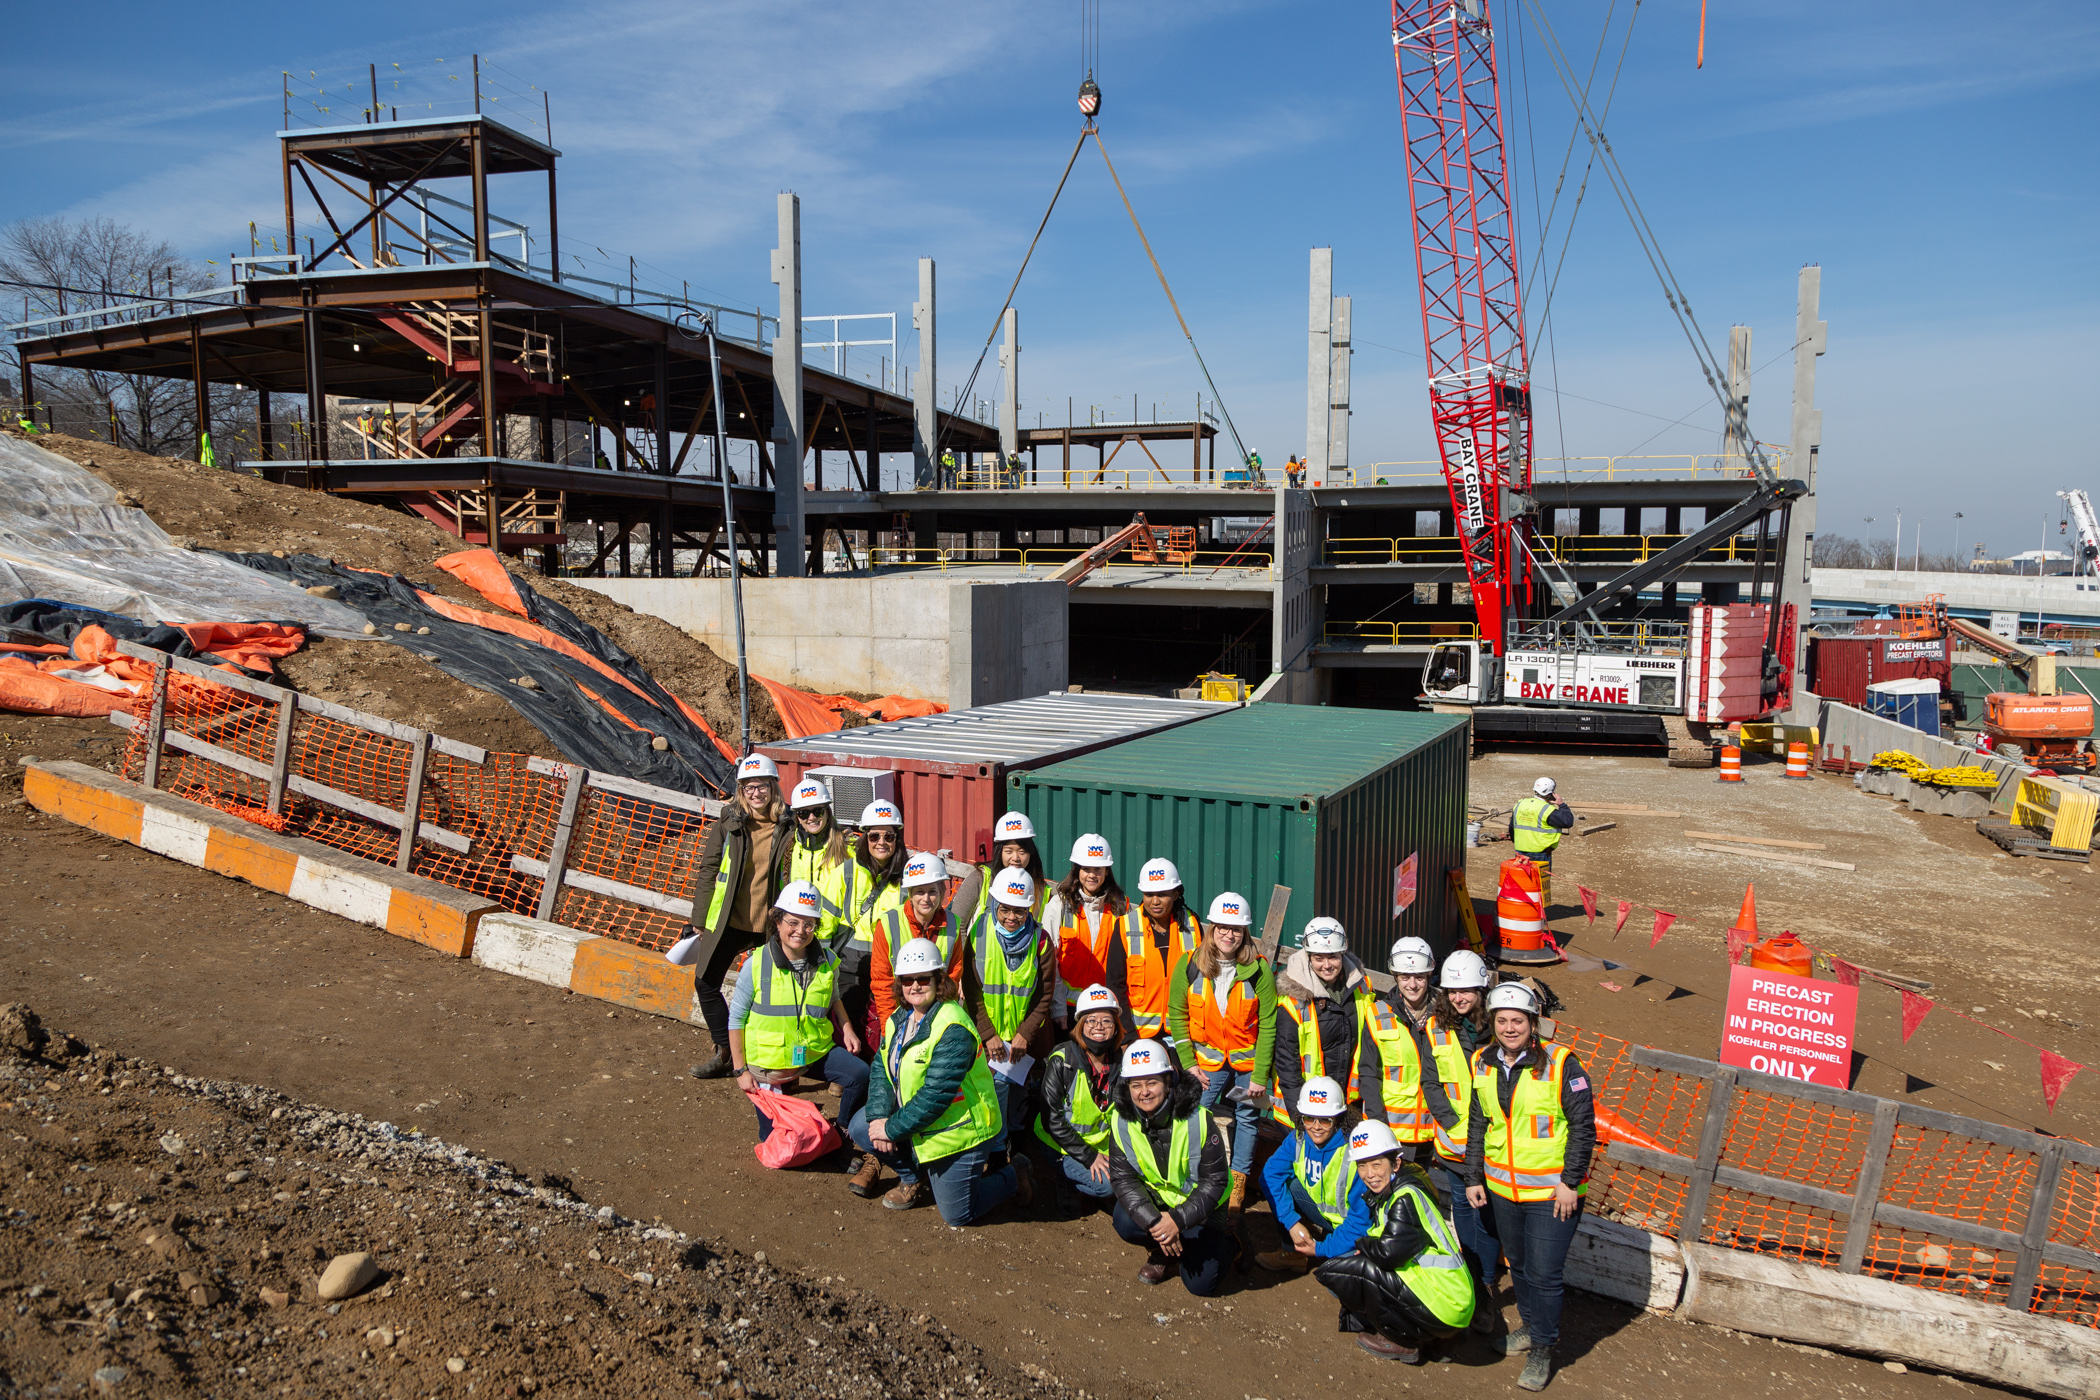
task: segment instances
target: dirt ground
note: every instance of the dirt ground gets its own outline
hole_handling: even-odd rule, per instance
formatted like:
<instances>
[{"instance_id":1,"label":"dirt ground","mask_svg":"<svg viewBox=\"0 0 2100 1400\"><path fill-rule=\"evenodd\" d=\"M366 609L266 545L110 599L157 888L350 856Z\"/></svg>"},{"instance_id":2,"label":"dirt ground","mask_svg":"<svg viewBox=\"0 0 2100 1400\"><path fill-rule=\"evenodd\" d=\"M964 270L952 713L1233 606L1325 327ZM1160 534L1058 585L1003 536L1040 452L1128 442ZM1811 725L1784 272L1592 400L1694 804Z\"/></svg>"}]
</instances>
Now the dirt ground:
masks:
<instances>
[{"instance_id":1,"label":"dirt ground","mask_svg":"<svg viewBox=\"0 0 2100 1400\"><path fill-rule=\"evenodd\" d=\"M1289 1397L1367 1391L1511 1394L1517 1367L1469 1337L1419 1371L1372 1360L1335 1332L1335 1305L1316 1283L1248 1273L1210 1301L1135 1280L1142 1255L1117 1241L1100 1215L1066 1220L1048 1211L954 1232L929 1210L897 1215L850 1196L837 1169L773 1174L754 1161L752 1111L730 1086L692 1082L683 1069L707 1051L705 1032L495 973L38 815L19 804L18 754L96 758L111 742L86 722L9 720L0 765L0 987L73 1035L184 1075L246 1084L473 1148L536 1183L556 1181L592 1205L683 1232L723 1262L764 1251L789 1300L751 1325L793 1334L817 1303L837 1296L853 1318L927 1317L982 1354L987 1390L948 1380L949 1395L989 1393L1032 1365L1093 1396ZM1665 1387L1688 1394L1924 1396L1985 1387L1704 1326L1578 1294L1568 1309L1556 1395L1646 1397ZM377 1370L418 1367L393 1393L459 1393L477 1377L430 1370L481 1331L505 1379L542 1362L519 1348L586 1314L553 1289L560 1262L586 1273L570 1243L539 1245L549 1259L497 1251L507 1232L492 1224L423 1249L428 1311L399 1313L415 1343L412 1363L370 1363ZM665 1294L619 1293L583 1337L657 1393L735 1395L672 1366L688 1338L715 1331L720 1293ZM0 1283L49 1324L27 1292L39 1270L74 1288L148 1284L145 1272L67 1233L0 1258ZM229 1351L175 1391L224 1394L284 1393L255 1364ZM34 1353L83 1376L113 1353L93 1329L72 1328ZM926 1393L921 1370L849 1384L827 1380L834 1393ZM313 1393L344 1394L366 1361L343 1342ZM328 1251L355 1243L347 1217L287 1240ZM1657 1017L1629 991L1604 1029L1627 1035ZM804 1394L780 1381L737 1361L749 1395ZM367 1187L353 1202L389 1211L416 1191ZM1608 999L1564 973L1555 986L1602 1012ZM1258 1209L1247 1222L1255 1246L1269 1247L1274 1224ZM356 1337L395 1314L360 1304ZM393 1270L410 1246L399 1229L381 1263ZM101 1136L167 1131L157 1119L129 1129L96 1127ZM204 1329L183 1318L185 1346L203 1352ZM546 1285L530 1284L501 1285L522 1266ZM22 1160L31 1149L9 1139L0 1148ZM247 1156L286 1158L266 1141ZM227 1260L249 1246L234 1229ZM377 1166L354 1176L398 1180ZM83 1298L63 1293L75 1321ZM29 1312L0 1324L27 1329ZM619 1248L623 1270L641 1254Z\"/></svg>"},{"instance_id":2,"label":"dirt ground","mask_svg":"<svg viewBox=\"0 0 2100 1400\"><path fill-rule=\"evenodd\" d=\"M1568 1004L1566 1019L1584 1027L1711 1059L1718 1045L1728 981L1725 930L1734 923L1747 884L1755 884L1760 927L1767 936L1784 929L1855 964L1931 984L1924 994L1940 1005L1904 1044L1898 991L1863 980L1858 1007L1855 1089L2031 1129L2100 1141L2100 1070L2078 1075L2050 1114L2041 1097L2037 1051L1949 1011L1954 1010L2083 1064L2100 1066L2100 1014L2095 1013L2088 963L2100 929L2100 875L2090 865L2011 857L1960 819L1916 814L1888 798L1866 794L1838 774L1786 781L1783 760L1745 754L1743 784L1721 786L1711 770L1671 769L1656 758L1495 752L1471 765L1471 800L1504 811L1546 773L1580 815L1585 801L1677 812L1675 817L1599 813L1576 828L1616 821L1614 830L1565 837L1555 857L1552 926L1577 960L1544 976ZM1699 851L1687 830L1822 844L1807 855L1857 866L1848 872ZM1476 898L1492 899L1498 866L1514 849L1502 841L1471 852L1468 877ZM1658 947L1649 948L1656 907L1679 917ZM1576 885L1600 892L1600 918L1588 927ZM1616 901L1636 905L1623 933L1611 933Z\"/></svg>"},{"instance_id":3,"label":"dirt ground","mask_svg":"<svg viewBox=\"0 0 2100 1400\"><path fill-rule=\"evenodd\" d=\"M464 545L429 521L365 501L334 497L177 459L159 458L92 440L50 433L36 437L35 444L85 466L137 505L180 544L208 550L311 552L347 566L401 574L426 591L487 611L487 601L430 563ZM394 644L314 639L308 650L282 663L285 680L305 692L498 751L559 756L547 738L497 697L469 687ZM508 561L531 587L576 613L631 653L667 688L700 711L717 734L735 747L740 727L734 667L677 627L568 582L525 573ZM765 690L752 687L752 728L757 743L786 736Z\"/></svg>"}]
</instances>

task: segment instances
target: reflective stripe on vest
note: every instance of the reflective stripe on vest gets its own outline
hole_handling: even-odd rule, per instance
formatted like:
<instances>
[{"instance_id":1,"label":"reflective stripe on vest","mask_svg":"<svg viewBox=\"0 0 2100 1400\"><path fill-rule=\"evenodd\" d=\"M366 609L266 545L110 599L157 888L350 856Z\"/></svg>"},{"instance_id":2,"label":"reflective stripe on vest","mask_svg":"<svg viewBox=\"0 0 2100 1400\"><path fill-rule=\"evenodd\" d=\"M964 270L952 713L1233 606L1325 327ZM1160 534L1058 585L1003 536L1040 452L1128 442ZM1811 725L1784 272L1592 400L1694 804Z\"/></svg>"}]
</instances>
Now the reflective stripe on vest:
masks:
<instances>
[{"instance_id":1,"label":"reflective stripe on vest","mask_svg":"<svg viewBox=\"0 0 2100 1400\"><path fill-rule=\"evenodd\" d=\"M1093 984L1107 982L1107 957L1114 940L1124 935L1130 912L1115 914L1103 906L1099 935L1092 934L1083 903L1065 908L1056 935L1060 980L1073 994Z\"/></svg>"},{"instance_id":2,"label":"reflective stripe on vest","mask_svg":"<svg viewBox=\"0 0 2100 1400\"><path fill-rule=\"evenodd\" d=\"M902 909L904 902L901 886L894 883L875 884L871 878L859 883L851 912L853 929L850 947L863 957L871 956L877 932L887 914Z\"/></svg>"},{"instance_id":3,"label":"reflective stripe on vest","mask_svg":"<svg viewBox=\"0 0 2100 1400\"><path fill-rule=\"evenodd\" d=\"M981 916L971 934L976 956L976 968L982 987L985 1012L995 1034L1002 1040L1011 1040L1025 1018L1034 995L1043 953L1043 938L1038 926L1032 925L1026 953L1018 968L1009 964L996 920L996 909L1004 906L994 905Z\"/></svg>"},{"instance_id":4,"label":"reflective stripe on vest","mask_svg":"<svg viewBox=\"0 0 2100 1400\"><path fill-rule=\"evenodd\" d=\"M816 965L806 986L799 984L793 970L776 957L776 942L770 938L759 949L753 971L753 998L743 1032L746 1061L765 1069L783 1070L821 1063L834 1044L834 1030L830 1015L838 964L832 954L820 944L811 944L810 957Z\"/></svg>"},{"instance_id":5,"label":"reflective stripe on vest","mask_svg":"<svg viewBox=\"0 0 2100 1400\"><path fill-rule=\"evenodd\" d=\"M1091 1080L1084 1062L1084 1052L1074 1050L1077 1061L1067 1112L1068 1121L1084 1142L1098 1152L1106 1151L1110 1138L1110 1108L1095 1101ZM1039 1115L1036 1126L1036 1135L1061 1156L1064 1150L1046 1128L1043 1117Z\"/></svg>"},{"instance_id":6,"label":"reflective stripe on vest","mask_svg":"<svg viewBox=\"0 0 2100 1400\"><path fill-rule=\"evenodd\" d=\"M732 897L732 888L735 882L735 834L725 834L720 864L714 881L703 927L709 931L719 931L726 928L727 901Z\"/></svg>"},{"instance_id":7,"label":"reflective stripe on vest","mask_svg":"<svg viewBox=\"0 0 2100 1400\"><path fill-rule=\"evenodd\" d=\"M925 1035L898 1057L895 1081L898 1107L912 1101L923 1088L934 1047L950 1027L963 1027L979 1050L956 1095L939 1116L911 1136L910 1145L914 1158L922 1164L946 1158L994 1138L1000 1130L1001 1119L991 1073L968 1015L956 1000L938 1002ZM885 1064L890 1061L897 1036L909 1014L908 1007L893 1015L885 1030L882 1052Z\"/></svg>"},{"instance_id":8,"label":"reflective stripe on vest","mask_svg":"<svg viewBox=\"0 0 2100 1400\"><path fill-rule=\"evenodd\" d=\"M1193 918L1185 913L1168 927L1168 945L1163 956L1155 941L1149 920L1140 908L1128 922L1124 931L1128 1009L1140 1038L1158 1038L1167 1032L1171 968L1193 949L1200 935Z\"/></svg>"},{"instance_id":9,"label":"reflective stripe on vest","mask_svg":"<svg viewBox=\"0 0 2100 1400\"><path fill-rule=\"evenodd\" d=\"M1474 1102L1486 1120L1484 1170L1487 1186L1498 1195L1520 1202L1551 1199L1564 1169L1569 1128L1559 1103L1569 1051L1561 1046L1548 1046L1549 1073L1542 1077L1529 1067L1517 1075L1509 1114L1503 1113L1498 1092L1499 1063L1489 1053L1495 1049L1491 1043L1476 1051L1473 1060ZM1587 1181L1576 1188L1578 1194L1587 1194Z\"/></svg>"},{"instance_id":10,"label":"reflective stripe on vest","mask_svg":"<svg viewBox=\"0 0 2100 1400\"><path fill-rule=\"evenodd\" d=\"M851 937L850 911L854 886L859 870L858 863L849 856L835 863L826 859L827 845L809 846L798 835L792 840L781 885L804 879L817 889L821 906L818 922L818 938L828 945L841 946Z\"/></svg>"},{"instance_id":11,"label":"reflective stripe on vest","mask_svg":"<svg viewBox=\"0 0 2100 1400\"><path fill-rule=\"evenodd\" d=\"M1374 1041L1381 1054L1381 1089L1389 1124L1400 1143L1415 1143L1431 1139L1435 1122L1428 1110L1423 1090L1419 1049L1409 1028L1383 999L1370 1000L1362 1009L1357 1059L1352 1082L1359 1081L1364 1038Z\"/></svg>"},{"instance_id":12,"label":"reflective stripe on vest","mask_svg":"<svg viewBox=\"0 0 2100 1400\"><path fill-rule=\"evenodd\" d=\"M1174 1119L1171 1126L1168 1163L1162 1172L1147 1134L1135 1126L1128 1116L1118 1111L1111 1120L1111 1130L1117 1147L1139 1173L1164 1211L1178 1207L1194 1195L1201 1152L1211 1130L1209 1111L1200 1108L1188 1116ZM1219 1204L1229 1196L1229 1185L1218 1195Z\"/></svg>"},{"instance_id":13,"label":"reflective stripe on vest","mask_svg":"<svg viewBox=\"0 0 2100 1400\"><path fill-rule=\"evenodd\" d=\"M1314 1077L1330 1077L1324 1061L1324 1046L1319 1035L1317 1010L1313 1003L1303 998L1278 996L1279 1034L1284 1030L1280 1018L1288 1015L1295 1023L1302 1081ZM1272 1072L1270 1112L1273 1119L1287 1128L1296 1127L1290 1114L1295 1105L1286 1103L1279 1077ZM1357 1102L1359 1085L1354 1060L1352 1056L1344 1096L1351 1102ZM1356 1013L1360 1021L1363 1014L1363 1004L1372 998L1367 984L1363 984L1353 996L1357 1002Z\"/></svg>"},{"instance_id":14,"label":"reflective stripe on vest","mask_svg":"<svg viewBox=\"0 0 2100 1400\"><path fill-rule=\"evenodd\" d=\"M1302 1133L1294 1134L1295 1146L1292 1167L1293 1176L1331 1226L1339 1225L1347 1214L1350 1191L1357 1179L1354 1162L1349 1158L1347 1142L1338 1123L1335 1138L1329 1139L1334 1145L1333 1155L1322 1168L1317 1183L1308 1179L1307 1140Z\"/></svg>"},{"instance_id":15,"label":"reflective stripe on vest","mask_svg":"<svg viewBox=\"0 0 2100 1400\"><path fill-rule=\"evenodd\" d=\"M1224 1010L1218 1009L1213 981L1202 976L1193 955L1188 961L1186 1003L1188 1025L1197 1064L1206 1071L1227 1067L1236 1072L1251 1072L1260 1029L1260 1003L1252 985L1259 971L1259 962L1241 964L1228 991Z\"/></svg>"},{"instance_id":16,"label":"reflective stripe on vest","mask_svg":"<svg viewBox=\"0 0 2100 1400\"><path fill-rule=\"evenodd\" d=\"M1547 816L1554 810L1554 806L1541 797L1533 796L1519 802L1513 811L1515 848L1522 854L1534 854L1553 849L1561 840L1561 833L1547 823Z\"/></svg>"},{"instance_id":17,"label":"reflective stripe on vest","mask_svg":"<svg viewBox=\"0 0 2100 1400\"><path fill-rule=\"evenodd\" d=\"M1465 1327L1472 1319L1476 1292L1454 1231L1428 1192L1415 1182L1397 1177L1393 1189L1371 1208L1372 1221L1366 1235L1383 1237L1392 1213L1404 1196L1412 1201L1418 1222L1431 1243L1419 1254L1396 1271L1401 1282L1446 1326Z\"/></svg>"},{"instance_id":18,"label":"reflective stripe on vest","mask_svg":"<svg viewBox=\"0 0 2100 1400\"><path fill-rule=\"evenodd\" d=\"M897 907L886 912L880 923L887 933L887 956L893 966L904 944L914 938L924 936L913 929L904 905L900 903ZM932 938L943 957L943 966L952 970L956 965L956 958L963 938L962 925L951 910L944 915L943 923Z\"/></svg>"},{"instance_id":19,"label":"reflective stripe on vest","mask_svg":"<svg viewBox=\"0 0 2100 1400\"><path fill-rule=\"evenodd\" d=\"M1448 1131L1440 1124L1434 1124L1436 1148L1440 1156L1449 1162L1462 1162L1465 1156L1472 1099L1472 1074L1467 1055L1455 1031L1442 1029L1433 1015L1425 1027L1430 1042L1437 1076L1457 1118L1456 1124Z\"/></svg>"}]
</instances>

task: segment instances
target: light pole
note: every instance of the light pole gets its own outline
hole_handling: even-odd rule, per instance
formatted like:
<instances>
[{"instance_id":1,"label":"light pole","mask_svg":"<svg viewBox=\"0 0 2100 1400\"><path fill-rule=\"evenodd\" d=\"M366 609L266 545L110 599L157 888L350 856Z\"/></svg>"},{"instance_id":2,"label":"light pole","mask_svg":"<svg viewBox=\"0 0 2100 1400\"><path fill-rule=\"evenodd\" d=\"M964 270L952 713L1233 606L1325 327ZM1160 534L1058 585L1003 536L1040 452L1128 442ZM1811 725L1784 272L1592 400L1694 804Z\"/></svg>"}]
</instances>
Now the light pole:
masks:
<instances>
[{"instance_id":1,"label":"light pole","mask_svg":"<svg viewBox=\"0 0 2100 1400\"><path fill-rule=\"evenodd\" d=\"M1963 512L1958 511L1953 513L1952 519L1955 523L1953 527L1954 533L1953 557L1957 567L1962 567L1959 552L1959 526L1958 522L1964 518Z\"/></svg>"},{"instance_id":2,"label":"light pole","mask_svg":"<svg viewBox=\"0 0 2100 1400\"><path fill-rule=\"evenodd\" d=\"M1875 517L1862 517L1863 523L1870 526L1875 522ZM1871 540L1871 530L1867 534L1867 540L1870 546ZM1871 557L1870 554L1866 564L1871 568Z\"/></svg>"}]
</instances>

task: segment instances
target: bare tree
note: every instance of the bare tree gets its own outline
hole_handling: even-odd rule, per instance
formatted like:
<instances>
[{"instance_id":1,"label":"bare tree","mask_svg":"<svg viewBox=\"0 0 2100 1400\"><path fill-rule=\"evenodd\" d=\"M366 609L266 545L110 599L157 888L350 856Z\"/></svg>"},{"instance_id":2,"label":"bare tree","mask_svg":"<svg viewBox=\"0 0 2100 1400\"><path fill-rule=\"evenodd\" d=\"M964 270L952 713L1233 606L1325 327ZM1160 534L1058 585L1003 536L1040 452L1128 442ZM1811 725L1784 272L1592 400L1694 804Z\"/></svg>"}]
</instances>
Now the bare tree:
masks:
<instances>
[{"instance_id":1,"label":"bare tree","mask_svg":"<svg viewBox=\"0 0 2100 1400\"><path fill-rule=\"evenodd\" d=\"M1908 555L1899 560L1894 558L1893 543L1888 540L1858 541L1842 535L1818 535L1814 545L1814 562L1817 567L1838 569L1919 571L1928 572L1969 572L1967 560L1952 553Z\"/></svg>"},{"instance_id":2,"label":"bare tree","mask_svg":"<svg viewBox=\"0 0 2100 1400\"><path fill-rule=\"evenodd\" d=\"M160 314L175 315L184 311L183 297L213 285L211 270L180 255L171 244L108 218L72 219L54 217L21 221L0 230L0 276L11 284L3 290L20 295L24 321L169 298ZM199 449L194 387L185 379L84 370L42 370L36 375L36 395L57 430L103 438L150 453L194 457ZM213 420L229 426L253 417L253 395L227 386L213 386L210 399ZM221 432L220 452L232 445Z\"/></svg>"}]
</instances>

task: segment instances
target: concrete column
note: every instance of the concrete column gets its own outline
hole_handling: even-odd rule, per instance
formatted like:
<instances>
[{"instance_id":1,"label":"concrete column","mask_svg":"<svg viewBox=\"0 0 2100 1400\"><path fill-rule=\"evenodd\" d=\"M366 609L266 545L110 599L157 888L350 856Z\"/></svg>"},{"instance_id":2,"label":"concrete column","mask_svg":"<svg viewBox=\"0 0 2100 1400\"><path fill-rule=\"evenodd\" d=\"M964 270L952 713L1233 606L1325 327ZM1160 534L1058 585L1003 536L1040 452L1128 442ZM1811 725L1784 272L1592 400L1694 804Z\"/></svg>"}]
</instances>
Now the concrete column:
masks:
<instances>
[{"instance_id":1,"label":"concrete column","mask_svg":"<svg viewBox=\"0 0 2100 1400\"><path fill-rule=\"evenodd\" d=\"M1313 248L1310 255L1308 342L1307 434L1304 458L1312 486L1326 485L1326 466L1330 455L1333 293L1332 289L1332 248Z\"/></svg>"},{"instance_id":2,"label":"concrete column","mask_svg":"<svg viewBox=\"0 0 2100 1400\"><path fill-rule=\"evenodd\" d=\"M1739 324L1731 326L1727 367L1728 396L1741 410L1744 416L1739 421L1731 414L1724 424L1723 452L1726 456L1741 458L1748 456L1749 446L1738 430L1738 421L1746 424L1751 382L1751 326ZM1727 468L1740 470L1744 463L1739 461L1726 464Z\"/></svg>"},{"instance_id":3,"label":"concrete column","mask_svg":"<svg viewBox=\"0 0 2100 1400\"><path fill-rule=\"evenodd\" d=\"M915 489L932 489L936 484L937 449L936 358L936 294L935 261L922 257L919 261L919 298L912 306L912 325L918 332L919 360L913 383L914 427L913 453Z\"/></svg>"},{"instance_id":4,"label":"concrete column","mask_svg":"<svg viewBox=\"0 0 2100 1400\"><path fill-rule=\"evenodd\" d=\"M772 252L772 280L780 287L778 332L773 346L774 390L772 429L774 464L774 525L778 547L777 575L783 577L803 577L805 572L803 513L804 404L802 362L802 307L799 197L785 191L778 196L779 245Z\"/></svg>"},{"instance_id":5,"label":"concrete column","mask_svg":"<svg viewBox=\"0 0 2100 1400\"><path fill-rule=\"evenodd\" d=\"M999 437L1002 462L1018 453L1018 373L1017 310L1009 306L1002 315L1003 341L999 354L999 361L1002 372L1002 395L1000 407Z\"/></svg>"},{"instance_id":6,"label":"concrete column","mask_svg":"<svg viewBox=\"0 0 2100 1400\"><path fill-rule=\"evenodd\" d=\"M1795 636L1779 640L1795 649L1791 708L1796 722L1816 704L1806 685L1806 626L1812 598L1811 577L1822 415L1815 405L1816 362L1827 350L1827 322L1819 319L1820 265L1802 267L1797 285L1797 315L1790 451L1786 475L1803 481L1807 492L1792 503L1785 542L1786 558L1775 590L1774 607L1790 602L1798 609Z\"/></svg>"},{"instance_id":7,"label":"concrete column","mask_svg":"<svg viewBox=\"0 0 2100 1400\"><path fill-rule=\"evenodd\" d=\"M1328 433L1327 472L1320 479L1325 480L1329 474L1338 479L1346 472L1349 462L1350 428L1351 297L1338 295L1332 299L1330 316Z\"/></svg>"}]
</instances>

